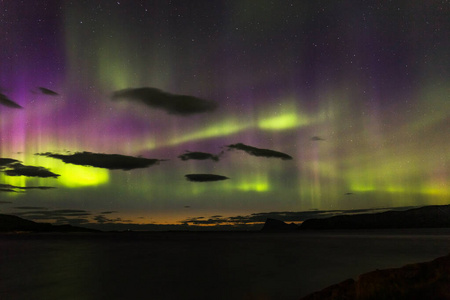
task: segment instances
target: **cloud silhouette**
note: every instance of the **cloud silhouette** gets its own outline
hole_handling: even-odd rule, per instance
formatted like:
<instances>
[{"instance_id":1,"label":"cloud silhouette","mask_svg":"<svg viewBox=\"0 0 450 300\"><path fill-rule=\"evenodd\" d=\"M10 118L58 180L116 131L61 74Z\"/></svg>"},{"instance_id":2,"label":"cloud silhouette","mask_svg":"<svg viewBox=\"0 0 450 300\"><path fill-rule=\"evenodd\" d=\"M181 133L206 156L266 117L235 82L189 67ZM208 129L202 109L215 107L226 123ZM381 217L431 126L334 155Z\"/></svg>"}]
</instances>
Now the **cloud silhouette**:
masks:
<instances>
[{"instance_id":1,"label":"cloud silhouette","mask_svg":"<svg viewBox=\"0 0 450 300\"><path fill-rule=\"evenodd\" d=\"M225 223L229 223L229 221L225 218L217 219L219 218L212 218L207 219L204 217L192 217L194 218L190 218L183 221L181 223L185 224L198 225L220 225Z\"/></svg>"},{"instance_id":2,"label":"cloud silhouette","mask_svg":"<svg viewBox=\"0 0 450 300\"><path fill-rule=\"evenodd\" d=\"M56 210L50 211L54 214L56 214L68 216L84 216L91 215L90 213L85 210L66 209L60 209L62 210Z\"/></svg>"},{"instance_id":3,"label":"cloud silhouette","mask_svg":"<svg viewBox=\"0 0 450 300\"><path fill-rule=\"evenodd\" d=\"M18 104L15 102L11 100L6 96L5 95L0 93L0 105L1 105L12 108L22 109L23 107Z\"/></svg>"},{"instance_id":4,"label":"cloud silhouette","mask_svg":"<svg viewBox=\"0 0 450 300\"><path fill-rule=\"evenodd\" d=\"M33 210L24 212L16 213L14 214L16 215L26 217L32 219L55 219L69 217L82 217L89 216L92 214L87 211L83 210L65 209L57 210L52 210L43 209L39 210Z\"/></svg>"},{"instance_id":5,"label":"cloud silhouette","mask_svg":"<svg viewBox=\"0 0 450 300\"><path fill-rule=\"evenodd\" d=\"M0 201L0 204L10 204L13 202L9 201ZM0 186L0 188L0 193L2 190Z\"/></svg>"},{"instance_id":6,"label":"cloud silhouette","mask_svg":"<svg viewBox=\"0 0 450 300\"><path fill-rule=\"evenodd\" d=\"M30 187L20 188L23 189L37 189L44 190L53 189L56 187L44 186L37 186L35 187Z\"/></svg>"},{"instance_id":7,"label":"cloud silhouette","mask_svg":"<svg viewBox=\"0 0 450 300\"><path fill-rule=\"evenodd\" d=\"M138 157L127 156L118 154L110 154L86 152L77 152L73 154L60 154L48 152L44 153L37 153L37 155L49 157L61 160L66 163L85 166L89 166L108 169L113 170L119 169L124 170L129 170L139 168L146 168L153 165L158 164L163 160Z\"/></svg>"},{"instance_id":8,"label":"cloud silhouette","mask_svg":"<svg viewBox=\"0 0 450 300\"><path fill-rule=\"evenodd\" d=\"M6 175L11 176L16 176L37 177L46 178L51 177L56 178L61 175L52 172L48 169L43 167L35 166L30 166L24 165L20 163L16 163L12 164L9 164L4 172Z\"/></svg>"},{"instance_id":9,"label":"cloud silhouette","mask_svg":"<svg viewBox=\"0 0 450 300\"><path fill-rule=\"evenodd\" d=\"M234 144L226 146L227 147L231 150L235 149L244 151L250 155L260 157L275 158L279 158L283 160L292 160L292 157L287 154L280 152L268 149L263 149L250 146L246 145L242 143L236 143L238 144Z\"/></svg>"},{"instance_id":10,"label":"cloud silhouette","mask_svg":"<svg viewBox=\"0 0 450 300\"><path fill-rule=\"evenodd\" d=\"M51 96L58 96L59 94L52 90L42 87L38 87L38 88L42 94L48 95Z\"/></svg>"},{"instance_id":11,"label":"cloud silhouette","mask_svg":"<svg viewBox=\"0 0 450 300\"><path fill-rule=\"evenodd\" d=\"M226 180L230 178L224 176L212 174L188 174L184 176L186 177L188 181L195 182L208 182Z\"/></svg>"},{"instance_id":12,"label":"cloud silhouette","mask_svg":"<svg viewBox=\"0 0 450 300\"><path fill-rule=\"evenodd\" d=\"M81 226L82 224L83 228L85 225L90 225L90 220L86 218L71 218L59 217L54 224L55 225L64 225L68 224L74 226Z\"/></svg>"},{"instance_id":13,"label":"cloud silhouette","mask_svg":"<svg viewBox=\"0 0 450 300\"><path fill-rule=\"evenodd\" d=\"M35 210L46 209L48 208L42 207L26 206L22 206L20 207L13 207L16 209L31 210Z\"/></svg>"},{"instance_id":14,"label":"cloud silhouette","mask_svg":"<svg viewBox=\"0 0 450 300\"><path fill-rule=\"evenodd\" d=\"M125 89L114 92L112 98L113 100L122 99L127 99L141 102L150 107L164 110L170 114L186 116L189 115L214 111L218 106L216 102L199 98L192 96L171 94L155 88L147 87L141 88L133 88Z\"/></svg>"},{"instance_id":15,"label":"cloud silhouette","mask_svg":"<svg viewBox=\"0 0 450 300\"><path fill-rule=\"evenodd\" d=\"M18 163L21 161L9 158L0 158L0 169L2 169L2 167L9 165L14 163Z\"/></svg>"},{"instance_id":16,"label":"cloud silhouette","mask_svg":"<svg viewBox=\"0 0 450 300\"><path fill-rule=\"evenodd\" d=\"M119 217L117 218L108 218L103 215L98 215L94 217L94 220L98 223L102 224L107 223L118 223L129 222L133 222L130 220L124 220Z\"/></svg>"},{"instance_id":17,"label":"cloud silhouette","mask_svg":"<svg viewBox=\"0 0 450 300\"><path fill-rule=\"evenodd\" d=\"M311 136L311 141L324 141L326 140L318 136L313 136L312 138Z\"/></svg>"},{"instance_id":18,"label":"cloud silhouette","mask_svg":"<svg viewBox=\"0 0 450 300\"><path fill-rule=\"evenodd\" d=\"M177 157L184 161L191 160L205 160L210 159L214 161L219 161L219 158L220 154L218 155L214 155L209 153L201 152L195 152L185 151L187 152Z\"/></svg>"},{"instance_id":19,"label":"cloud silhouette","mask_svg":"<svg viewBox=\"0 0 450 300\"><path fill-rule=\"evenodd\" d=\"M49 189L53 189L55 187L43 186L36 186L26 187L22 187L6 184L0 184L0 191L3 192L22 192L25 190L36 189L45 190Z\"/></svg>"}]
</instances>

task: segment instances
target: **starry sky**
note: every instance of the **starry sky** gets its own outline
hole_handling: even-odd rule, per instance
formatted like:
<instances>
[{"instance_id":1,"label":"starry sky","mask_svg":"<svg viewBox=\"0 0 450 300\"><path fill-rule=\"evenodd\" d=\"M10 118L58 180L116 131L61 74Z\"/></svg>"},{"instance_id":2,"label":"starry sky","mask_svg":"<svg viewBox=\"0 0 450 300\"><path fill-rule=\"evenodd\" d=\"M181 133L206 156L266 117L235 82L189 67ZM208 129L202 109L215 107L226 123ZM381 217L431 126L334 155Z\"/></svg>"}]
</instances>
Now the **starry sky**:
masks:
<instances>
[{"instance_id":1,"label":"starry sky","mask_svg":"<svg viewBox=\"0 0 450 300\"><path fill-rule=\"evenodd\" d=\"M0 0L0 212L43 222L64 223L107 229L141 224L141 228L157 228L158 224L187 226L214 225L223 228L261 223L268 215L286 221L300 222L306 218L349 212L359 212L450 203L450 1L368 1L259 1L245 0L189 1L85 1L30 1Z\"/></svg>"}]
</instances>

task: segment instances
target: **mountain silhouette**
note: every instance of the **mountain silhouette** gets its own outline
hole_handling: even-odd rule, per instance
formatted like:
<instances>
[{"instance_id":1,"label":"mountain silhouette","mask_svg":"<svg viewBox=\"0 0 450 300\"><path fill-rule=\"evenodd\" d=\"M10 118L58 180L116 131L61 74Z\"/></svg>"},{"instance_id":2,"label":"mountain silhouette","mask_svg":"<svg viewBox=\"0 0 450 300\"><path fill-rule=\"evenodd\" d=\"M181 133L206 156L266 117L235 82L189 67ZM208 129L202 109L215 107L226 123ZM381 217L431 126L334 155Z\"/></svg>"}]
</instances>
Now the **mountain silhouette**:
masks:
<instances>
[{"instance_id":1,"label":"mountain silhouette","mask_svg":"<svg viewBox=\"0 0 450 300\"><path fill-rule=\"evenodd\" d=\"M0 232L15 232L19 231L36 232L97 232L98 230L91 229L69 225L54 225L47 223L39 223L28 220L12 215L0 214Z\"/></svg>"},{"instance_id":2,"label":"mountain silhouette","mask_svg":"<svg viewBox=\"0 0 450 300\"><path fill-rule=\"evenodd\" d=\"M435 228L450 227L450 205L438 205L434 206L427 206L419 208L410 209L405 211L388 211L380 213L348 215L342 215L319 219L309 219L303 222L300 226L300 230L313 229L319 230L324 229L372 229L395 228Z\"/></svg>"},{"instance_id":3,"label":"mountain silhouette","mask_svg":"<svg viewBox=\"0 0 450 300\"><path fill-rule=\"evenodd\" d=\"M276 219L268 218L267 219L262 229L262 231L294 231L299 229L299 228L296 224L292 223L288 224L282 221Z\"/></svg>"}]
</instances>

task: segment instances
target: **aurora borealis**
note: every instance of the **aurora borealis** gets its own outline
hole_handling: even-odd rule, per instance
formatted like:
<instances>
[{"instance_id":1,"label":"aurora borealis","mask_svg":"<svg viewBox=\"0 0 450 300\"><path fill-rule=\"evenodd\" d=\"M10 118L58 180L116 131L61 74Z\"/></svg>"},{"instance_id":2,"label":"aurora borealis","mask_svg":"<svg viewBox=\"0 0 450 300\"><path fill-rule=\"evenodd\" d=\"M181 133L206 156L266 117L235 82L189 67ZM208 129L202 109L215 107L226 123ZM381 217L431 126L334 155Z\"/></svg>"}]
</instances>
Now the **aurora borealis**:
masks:
<instances>
[{"instance_id":1,"label":"aurora borealis","mask_svg":"<svg viewBox=\"0 0 450 300\"><path fill-rule=\"evenodd\" d=\"M1 0L0 5L0 160L0 211L39 221L69 222L73 224L109 223L162 224L187 224L189 220L210 219L212 224L240 222L238 216L276 212L291 216L292 212L362 210L449 203L450 195L450 8L448 1L205 1L43 1ZM94 160L116 155L155 162L141 168L108 168L103 165L65 162L61 159L78 153L90 153ZM12 175L12 161L18 161L26 170L51 172L55 177ZM186 181L186 174L217 175L228 179L208 182ZM292 159L250 154L252 147L286 155Z\"/></svg>"}]
</instances>

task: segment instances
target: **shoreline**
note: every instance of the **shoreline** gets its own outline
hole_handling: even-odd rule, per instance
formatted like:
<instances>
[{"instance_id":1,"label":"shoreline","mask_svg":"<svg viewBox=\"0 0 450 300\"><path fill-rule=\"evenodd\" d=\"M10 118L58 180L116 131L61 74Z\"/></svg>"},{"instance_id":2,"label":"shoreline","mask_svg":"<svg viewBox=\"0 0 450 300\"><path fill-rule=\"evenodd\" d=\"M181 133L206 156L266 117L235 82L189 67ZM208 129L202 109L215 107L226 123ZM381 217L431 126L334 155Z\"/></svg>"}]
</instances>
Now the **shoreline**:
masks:
<instances>
[{"instance_id":1,"label":"shoreline","mask_svg":"<svg viewBox=\"0 0 450 300\"><path fill-rule=\"evenodd\" d=\"M443 300L450 299L450 253L430 261L408 264L398 268L391 268L371 271L366 273L360 274L356 279L350 278L303 297L299 300L334 300L338 299L355 300L384 299L409 300L422 299L436 299Z\"/></svg>"}]
</instances>

